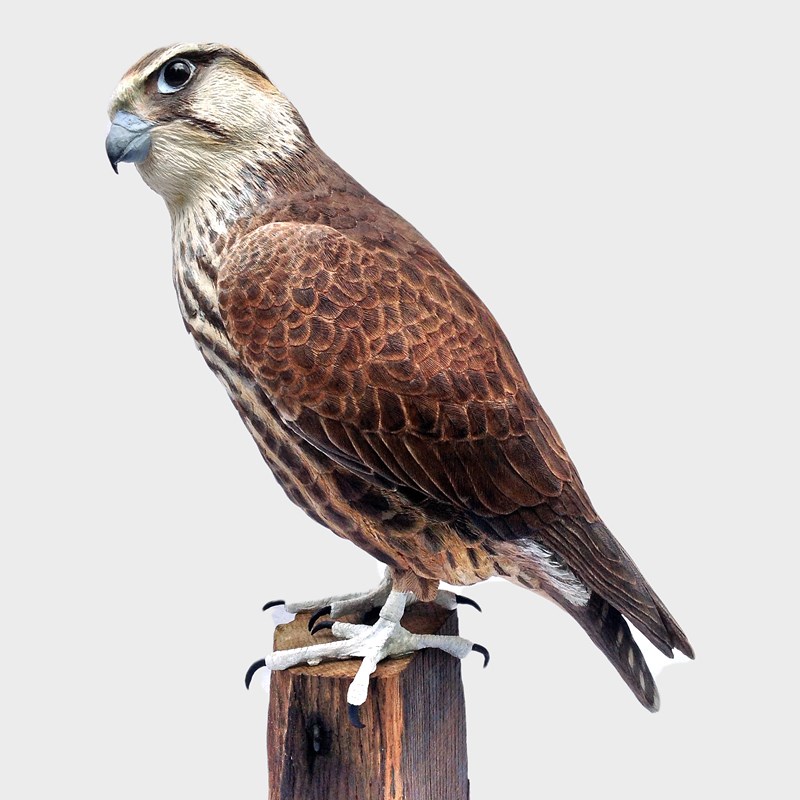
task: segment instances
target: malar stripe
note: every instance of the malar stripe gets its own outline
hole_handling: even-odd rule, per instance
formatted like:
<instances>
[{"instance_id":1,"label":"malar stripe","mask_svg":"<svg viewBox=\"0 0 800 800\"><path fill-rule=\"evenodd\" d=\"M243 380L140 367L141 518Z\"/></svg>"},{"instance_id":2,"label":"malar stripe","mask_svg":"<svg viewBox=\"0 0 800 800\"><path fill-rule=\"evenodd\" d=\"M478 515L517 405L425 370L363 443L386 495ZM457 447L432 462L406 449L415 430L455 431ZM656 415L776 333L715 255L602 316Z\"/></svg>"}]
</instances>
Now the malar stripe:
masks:
<instances>
[{"instance_id":1,"label":"malar stripe","mask_svg":"<svg viewBox=\"0 0 800 800\"><path fill-rule=\"evenodd\" d=\"M228 133L222 126L215 122L198 117L185 114L181 116L181 120L188 123L209 133L216 138L223 140L228 137Z\"/></svg>"}]
</instances>

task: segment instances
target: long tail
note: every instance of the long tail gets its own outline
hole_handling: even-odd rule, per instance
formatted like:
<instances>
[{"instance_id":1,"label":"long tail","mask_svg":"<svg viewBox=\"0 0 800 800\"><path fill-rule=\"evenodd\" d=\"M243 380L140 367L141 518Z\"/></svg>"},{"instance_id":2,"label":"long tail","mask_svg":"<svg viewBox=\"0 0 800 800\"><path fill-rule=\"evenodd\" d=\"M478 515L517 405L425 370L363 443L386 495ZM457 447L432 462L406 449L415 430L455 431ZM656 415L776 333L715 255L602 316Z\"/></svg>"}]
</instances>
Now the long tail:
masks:
<instances>
[{"instance_id":1,"label":"long tail","mask_svg":"<svg viewBox=\"0 0 800 800\"><path fill-rule=\"evenodd\" d=\"M632 637L628 621L639 629L662 653L672 659L674 648L693 658L693 650L685 634L643 576L634 562L602 522L551 515L538 523L531 509L522 509L502 519L510 534L508 541L494 545L503 557L501 573L513 581L547 595L575 619L604 653L643 705L652 711L658 710L658 695L653 679L642 654Z\"/></svg>"},{"instance_id":2,"label":"long tail","mask_svg":"<svg viewBox=\"0 0 800 800\"><path fill-rule=\"evenodd\" d=\"M587 604L583 606L577 606L552 593L551 596L559 605L571 614L610 661L644 707L653 712L659 709L659 694L652 675L642 653L632 636L629 626L620 612L597 594L593 592Z\"/></svg>"}]
</instances>

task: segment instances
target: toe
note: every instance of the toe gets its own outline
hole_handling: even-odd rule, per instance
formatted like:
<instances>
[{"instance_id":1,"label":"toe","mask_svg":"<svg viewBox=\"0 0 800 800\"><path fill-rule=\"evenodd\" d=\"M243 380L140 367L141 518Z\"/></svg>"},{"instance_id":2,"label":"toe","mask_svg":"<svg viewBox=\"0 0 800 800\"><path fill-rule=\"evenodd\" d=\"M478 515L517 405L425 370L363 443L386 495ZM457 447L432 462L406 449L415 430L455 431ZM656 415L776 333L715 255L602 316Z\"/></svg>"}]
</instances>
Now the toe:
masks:
<instances>
[{"instance_id":1,"label":"toe","mask_svg":"<svg viewBox=\"0 0 800 800\"><path fill-rule=\"evenodd\" d=\"M488 650L483 646L479 644L473 644L471 649L475 652L481 653L484 657L484 669L488 664L490 659L490 655Z\"/></svg>"},{"instance_id":2,"label":"toe","mask_svg":"<svg viewBox=\"0 0 800 800\"><path fill-rule=\"evenodd\" d=\"M348 703L348 713L349 719L351 723L356 729L362 729L366 726L360 720L359 710L360 706Z\"/></svg>"},{"instance_id":3,"label":"toe","mask_svg":"<svg viewBox=\"0 0 800 800\"><path fill-rule=\"evenodd\" d=\"M482 612L482 608L477 602L470 598L462 595L455 595L455 600L457 604L466 605L470 606L476 609L477 611Z\"/></svg>"},{"instance_id":4,"label":"toe","mask_svg":"<svg viewBox=\"0 0 800 800\"><path fill-rule=\"evenodd\" d=\"M316 624L310 631L311 635L315 635L317 633L321 630L328 629L332 629L334 625L334 621L324 621Z\"/></svg>"},{"instance_id":5,"label":"toe","mask_svg":"<svg viewBox=\"0 0 800 800\"><path fill-rule=\"evenodd\" d=\"M308 630L312 632L316 622L322 617L327 615L331 613L331 605L326 605L316 611L310 618L308 622Z\"/></svg>"},{"instance_id":6,"label":"toe","mask_svg":"<svg viewBox=\"0 0 800 800\"><path fill-rule=\"evenodd\" d=\"M260 659L252 664L248 669L246 673L245 680L245 684L247 689L249 690L251 682L256 672L260 669L266 666L266 659Z\"/></svg>"}]
</instances>

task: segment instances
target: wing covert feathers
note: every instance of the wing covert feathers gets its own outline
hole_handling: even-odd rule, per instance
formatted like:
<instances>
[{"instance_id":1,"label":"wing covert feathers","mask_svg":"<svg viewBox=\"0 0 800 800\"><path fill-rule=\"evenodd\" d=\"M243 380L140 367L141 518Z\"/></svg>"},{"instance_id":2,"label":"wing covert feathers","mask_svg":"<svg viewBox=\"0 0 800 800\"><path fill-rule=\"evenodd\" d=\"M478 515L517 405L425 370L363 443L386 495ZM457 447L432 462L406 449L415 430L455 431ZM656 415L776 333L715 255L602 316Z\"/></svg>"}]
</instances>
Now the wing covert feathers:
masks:
<instances>
[{"instance_id":1,"label":"wing covert feathers","mask_svg":"<svg viewBox=\"0 0 800 800\"><path fill-rule=\"evenodd\" d=\"M558 435L530 389L508 343L490 313L434 251L418 252L411 261L388 249L370 250L328 226L277 222L256 229L233 247L219 274L220 309L226 330L259 383L268 392L285 423L336 461L483 516L509 513L559 497L567 512L597 518L583 490L564 493L564 486L579 481Z\"/></svg>"}]
</instances>

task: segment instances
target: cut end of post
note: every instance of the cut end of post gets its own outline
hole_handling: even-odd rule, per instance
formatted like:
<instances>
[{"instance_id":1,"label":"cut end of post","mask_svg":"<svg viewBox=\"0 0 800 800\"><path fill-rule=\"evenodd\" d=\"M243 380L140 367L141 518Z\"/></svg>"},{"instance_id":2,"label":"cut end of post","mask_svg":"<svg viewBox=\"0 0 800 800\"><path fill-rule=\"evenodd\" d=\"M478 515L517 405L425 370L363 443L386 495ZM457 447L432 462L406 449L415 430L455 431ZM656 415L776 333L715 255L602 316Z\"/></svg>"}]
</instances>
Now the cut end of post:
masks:
<instances>
[{"instance_id":1,"label":"cut end of post","mask_svg":"<svg viewBox=\"0 0 800 800\"><path fill-rule=\"evenodd\" d=\"M371 679L367 700L359 707L347 702L347 691L360 663L359 659L323 663L315 666L298 666L271 674L268 743L270 795L271 800L345 800L380 797L384 800L468 800L466 721L460 660L440 650L428 649L411 655L381 662ZM409 607L402 624L413 633L451 635L458 634L457 613L432 604L419 603ZM282 650L335 640L327 625L311 624L316 631L314 638L308 630L309 614L299 614L294 621L275 630L275 650Z\"/></svg>"}]
</instances>

